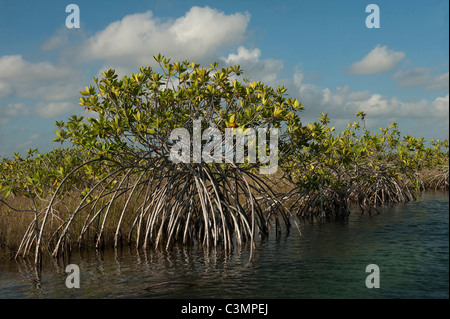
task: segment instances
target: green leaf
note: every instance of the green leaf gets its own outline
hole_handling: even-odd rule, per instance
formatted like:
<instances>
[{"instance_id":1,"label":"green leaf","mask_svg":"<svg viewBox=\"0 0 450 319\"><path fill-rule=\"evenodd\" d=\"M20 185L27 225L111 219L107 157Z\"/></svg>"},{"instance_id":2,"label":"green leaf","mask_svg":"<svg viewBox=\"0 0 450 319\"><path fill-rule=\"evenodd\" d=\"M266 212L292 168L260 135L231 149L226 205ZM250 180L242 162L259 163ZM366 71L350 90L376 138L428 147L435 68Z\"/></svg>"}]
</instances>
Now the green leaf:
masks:
<instances>
[{"instance_id":1,"label":"green leaf","mask_svg":"<svg viewBox=\"0 0 450 319\"><path fill-rule=\"evenodd\" d=\"M9 189L8 187L4 193L4 198L6 199L9 195L11 192L11 187L9 187Z\"/></svg>"}]
</instances>

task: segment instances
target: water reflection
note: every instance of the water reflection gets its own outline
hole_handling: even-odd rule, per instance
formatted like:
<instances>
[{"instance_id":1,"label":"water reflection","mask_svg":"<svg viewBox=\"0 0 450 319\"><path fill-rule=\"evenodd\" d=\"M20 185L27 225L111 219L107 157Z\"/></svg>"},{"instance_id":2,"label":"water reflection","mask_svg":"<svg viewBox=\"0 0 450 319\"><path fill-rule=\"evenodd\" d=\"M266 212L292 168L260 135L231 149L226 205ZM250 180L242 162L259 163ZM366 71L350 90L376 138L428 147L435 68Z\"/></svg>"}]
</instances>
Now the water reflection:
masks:
<instances>
[{"instance_id":1,"label":"water reflection","mask_svg":"<svg viewBox=\"0 0 450 319\"><path fill-rule=\"evenodd\" d=\"M295 220L289 236L271 237L259 243L252 263L248 263L249 249L245 247L227 253L219 249L209 251L195 247L176 246L169 250L140 250L126 246L121 249L101 251L85 250L59 260L53 259L47 261L40 275L36 275L31 260L4 260L0 262L0 298L448 298L448 205L448 193L427 193L417 202L384 208L380 215L364 216L353 214L347 218L323 222ZM366 289L365 284L365 267L373 262L381 268L381 289ZM81 272L80 289L68 289L65 285L66 274L65 267L68 263L78 264Z\"/></svg>"}]
</instances>

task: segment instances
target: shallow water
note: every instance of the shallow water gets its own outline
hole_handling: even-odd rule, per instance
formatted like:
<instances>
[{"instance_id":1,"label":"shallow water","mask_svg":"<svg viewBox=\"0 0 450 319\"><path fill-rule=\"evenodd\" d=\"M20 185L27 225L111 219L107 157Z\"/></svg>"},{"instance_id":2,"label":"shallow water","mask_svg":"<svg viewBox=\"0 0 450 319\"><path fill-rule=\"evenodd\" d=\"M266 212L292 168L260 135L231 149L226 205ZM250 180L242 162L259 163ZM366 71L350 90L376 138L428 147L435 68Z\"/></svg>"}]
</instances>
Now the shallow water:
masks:
<instances>
[{"instance_id":1,"label":"shallow water","mask_svg":"<svg viewBox=\"0 0 450 319\"><path fill-rule=\"evenodd\" d=\"M247 248L227 255L220 251L207 251L195 248L175 248L170 251L137 251L133 249L111 250L100 253L93 251L73 254L69 262L78 265L80 269L80 289L68 289L65 284L67 275L63 263L51 260L45 264L40 278L36 277L30 262L0 259L0 298L243 298L407 298L449 298L449 201L448 192L427 192L416 202L385 207L380 215L365 216L355 213L346 219L323 222L299 222L301 236L294 223L289 236L269 239L258 244L252 263L248 263L249 252ZM365 271L368 264L377 264L380 271L380 288L367 288L365 282L368 275Z\"/></svg>"}]
</instances>

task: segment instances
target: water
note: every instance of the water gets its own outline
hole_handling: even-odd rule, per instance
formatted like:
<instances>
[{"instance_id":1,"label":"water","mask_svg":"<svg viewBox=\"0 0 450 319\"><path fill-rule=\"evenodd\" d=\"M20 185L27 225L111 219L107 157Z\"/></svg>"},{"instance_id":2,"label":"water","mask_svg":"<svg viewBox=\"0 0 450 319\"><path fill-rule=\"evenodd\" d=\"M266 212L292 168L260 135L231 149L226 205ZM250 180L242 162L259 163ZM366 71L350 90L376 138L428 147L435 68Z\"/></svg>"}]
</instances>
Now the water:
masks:
<instances>
[{"instance_id":1,"label":"water","mask_svg":"<svg viewBox=\"0 0 450 319\"><path fill-rule=\"evenodd\" d=\"M363 216L356 213L345 219L325 222L299 222L301 236L294 223L289 237L271 238L259 244L252 263L248 263L249 252L246 248L228 255L220 251L205 251L201 249L177 247L170 251L139 251L128 249L98 253L94 251L73 255L70 262L80 266L80 289L68 289L65 284L67 274L63 263L52 260L46 263L39 279L29 262L0 259L0 298L219 298L296 298L449 298L449 203L448 192L429 192L422 195L419 201L385 208L381 215ZM380 270L380 288L368 289L364 283L368 275L365 271L368 264L377 264Z\"/></svg>"}]
</instances>

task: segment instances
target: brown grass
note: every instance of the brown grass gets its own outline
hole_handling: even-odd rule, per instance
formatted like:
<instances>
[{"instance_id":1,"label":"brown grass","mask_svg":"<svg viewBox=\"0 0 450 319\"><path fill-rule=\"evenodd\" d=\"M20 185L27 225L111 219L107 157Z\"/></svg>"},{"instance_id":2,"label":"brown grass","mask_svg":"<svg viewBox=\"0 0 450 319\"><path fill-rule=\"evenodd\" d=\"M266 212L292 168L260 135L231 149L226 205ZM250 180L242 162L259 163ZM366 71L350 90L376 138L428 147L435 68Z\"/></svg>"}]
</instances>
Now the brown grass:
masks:
<instances>
[{"instance_id":1,"label":"brown grass","mask_svg":"<svg viewBox=\"0 0 450 319\"><path fill-rule=\"evenodd\" d=\"M449 166L443 166L431 169L425 169L419 172L418 173L418 177L420 181L422 189L445 190L449 190Z\"/></svg>"},{"instance_id":2,"label":"brown grass","mask_svg":"<svg viewBox=\"0 0 450 319\"><path fill-rule=\"evenodd\" d=\"M32 209L32 204L30 199L18 196L10 196L5 200L8 204L0 202L0 249L6 249L12 251L17 251L24 236L26 229L34 222L35 214L31 211L19 211ZM60 227L67 219L75 209L79 200L79 192L70 196L65 196L65 202L58 202L54 207L54 213L49 220L47 227L48 231L46 234L47 239L53 235L57 236L61 230ZM120 212L120 199L117 208L113 208L105 225L103 245L112 245ZM77 243L79 233L80 233L89 212L89 206L81 212L72 225L69 236ZM88 231L85 236L83 244L95 243L97 234L101 223L102 214L100 214L92 223ZM124 231L129 230L132 221L128 220L123 220ZM43 199L38 205L38 209L44 209L48 201ZM15 208L17 211L10 209L8 205ZM123 237L127 237L125 233Z\"/></svg>"},{"instance_id":3,"label":"brown grass","mask_svg":"<svg viewBox=\"0 0 450 319\"><path fill-rule=\"evenodd\" d=\"M325 211L335 211L337 207L347 213L352 200L351 190L342 194L329 193L324 189L323 198L300 192L295 192L292 197L285 195L296 186L284 179L283 173L279 172L265 181L269 189L279 194L278 198L290 211L291 216L303 212L302 216L320 215ZM17 251L27 229L33 222L35 217L34 212L28 211L21 212L12 210L4 203L0 202L0 249L4 250ZM71 245L95 246L100 228L105 216L100 212L94 219L94 216L104 204L100 202L95 204L95 209L91 211L93 204L85 207L77 216L70 228L69 236ZM64 224L74 211L80 200L80 192L75 192L70 196L65 196L64 201L53 205L54 212L49 220L44 242L51 245L52 239L58 238L63 228ZM102 234L101 246L114 246L114 237L125 200L125 196L116 200L106 220L104 230ZM422 190L431 189L448 189L448 167L444 168L422 171L417 174L422 182ZM132 211L137 209L142 203L141 197L136 196L136 200L133 200L124 216L120 230L120 242L126 244L129 240L136 241L136 228L132 229L136 214L132 212L128 215L128 210ZM17 196L10 196L6 201L9 205L20 210L28 210L32 208L32 203L29 199ZM382 188L381 191L374 192L369 201L370 203L386 201L385 195ZM87 221L92 221L87 232L85 232L81 241L79 241L79 235ZM48 200L40 200L38 209L45 211ZM261 205L265 205L263 197L257 198ZM43 247L50 252L53 247ZM102 200L106 203L110 200L106 197ZM238 197L245 196L241 193ZM364 193L369 193L366 189ZM32 245L36 245L34 240Z\"/></svg>"},{"instance_id":4,"label":"brown grass","mask_svg":"<svg viewBox=\"0 0 450 319\"><path fill-rule=\"evenodd\" d=\"M8 208L6 204L0 202L0 249L6 248L12 250L16 250L19 246L26 228L32 222L34 218L34 214L31 212L19 212L13 211ZM25 198L20 197L16 197L11 200L7 202L12 206L17 207L20 209L29 209L29 200Z\"/></svg>"}]
</instances>

